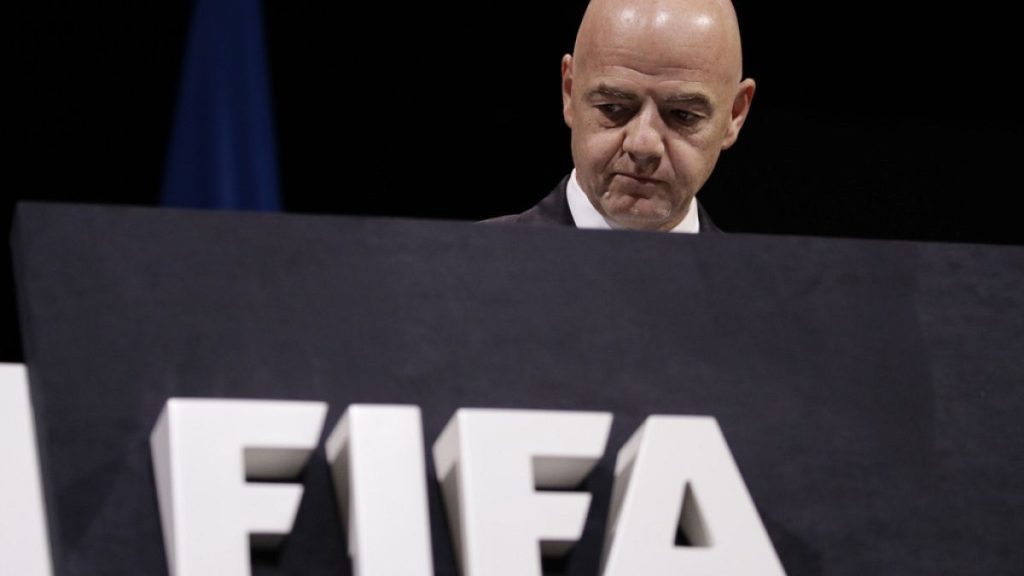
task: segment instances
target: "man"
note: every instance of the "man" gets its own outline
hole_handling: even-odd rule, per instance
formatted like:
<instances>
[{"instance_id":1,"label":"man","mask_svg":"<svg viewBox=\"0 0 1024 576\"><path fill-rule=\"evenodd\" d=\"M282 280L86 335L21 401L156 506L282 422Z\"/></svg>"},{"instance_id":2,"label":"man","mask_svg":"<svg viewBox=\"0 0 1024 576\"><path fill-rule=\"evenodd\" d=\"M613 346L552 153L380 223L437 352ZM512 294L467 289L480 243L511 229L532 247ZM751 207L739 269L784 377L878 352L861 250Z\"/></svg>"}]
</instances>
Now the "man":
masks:
<instances>
[{"instance_id":1,"label":"man","mask_svg":"<svg viewBox=\"0 0 1024 576\"><path fill-rule=\"evenodd\" d=\"M575 169L539 204L520 214L495 218L490 222L574 225L581 228L625 229L700 232L717 230L694 198L712 172L721 151L733 146L748 114L755 89L754 79L742 79L741 41L735 12L730 0L593 0L588 6L579 29L573 54L564 55L561 63L563 116L571 131L571 145Z\"/></svg>"}]
</instances>

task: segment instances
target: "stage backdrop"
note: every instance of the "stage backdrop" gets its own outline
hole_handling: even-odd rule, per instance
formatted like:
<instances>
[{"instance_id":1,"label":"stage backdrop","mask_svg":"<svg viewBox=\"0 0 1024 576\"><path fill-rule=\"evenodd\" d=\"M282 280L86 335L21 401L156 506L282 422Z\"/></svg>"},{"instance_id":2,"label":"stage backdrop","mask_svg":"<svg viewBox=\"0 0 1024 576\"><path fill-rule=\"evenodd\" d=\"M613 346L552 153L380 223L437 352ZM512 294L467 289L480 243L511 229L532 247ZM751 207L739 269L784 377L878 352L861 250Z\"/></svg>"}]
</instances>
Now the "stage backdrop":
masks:
<instances>
[{"instance_id":1,"label":"stage backdrop","mask_svg":"<svg viewBox=\"0 0 1024 576\"><path fill-rule=\"evenodd\" d=\"M166 567L147 438L166 399L172 396L325 400L331 405L327 431L350 402L413 403L422 407L428 445L457 407L511 407L612 411L615 416L608 453L582 488L596 494L583 539L565 562L547 567L550 573L596 576L607 514L615 452L649 413L715 415L789 575L1016 574L1024 563L1024 423L1024 248L730 235L690 236L394 220L267 215L31 204L18 208L14 238L20 310L42 444L59 574L165 574ZM254 574L350 574L343 535L321 450L303 475L306 492L293 533L277 554L254 557ZM452 547L436 483L429 491L436 574L455 575Z\"/></svg>"}]
</instances>

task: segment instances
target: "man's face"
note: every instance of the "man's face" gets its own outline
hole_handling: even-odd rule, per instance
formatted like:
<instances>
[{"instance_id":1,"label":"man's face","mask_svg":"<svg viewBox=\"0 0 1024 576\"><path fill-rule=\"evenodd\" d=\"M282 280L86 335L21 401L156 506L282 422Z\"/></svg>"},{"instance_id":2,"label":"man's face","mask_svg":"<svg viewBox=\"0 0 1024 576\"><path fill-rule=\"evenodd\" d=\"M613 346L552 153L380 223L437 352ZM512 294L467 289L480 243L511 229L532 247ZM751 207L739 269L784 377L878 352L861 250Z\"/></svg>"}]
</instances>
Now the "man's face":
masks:
<instances>
[{"instance_id":1,"label":"man's face","mask_svg":"<svg viewBox=\"0 0 1024 576\"><path fill-rule=\"evenodd\" d=\"M722 150L733 144L753 93L753 81L749 81L749 97L733 105L745 92L736 70L731 69L723 38L706 22L670 22L671 16L653 14L648 17L629 12L609 18L593 35L577 44L575 60L567 54L562 62L564 118L572 133L572 153L579 183L597 209L607 217L628 229L669 230L684 218L696 193L708 179Z\"/></svg>"}]
</instances>

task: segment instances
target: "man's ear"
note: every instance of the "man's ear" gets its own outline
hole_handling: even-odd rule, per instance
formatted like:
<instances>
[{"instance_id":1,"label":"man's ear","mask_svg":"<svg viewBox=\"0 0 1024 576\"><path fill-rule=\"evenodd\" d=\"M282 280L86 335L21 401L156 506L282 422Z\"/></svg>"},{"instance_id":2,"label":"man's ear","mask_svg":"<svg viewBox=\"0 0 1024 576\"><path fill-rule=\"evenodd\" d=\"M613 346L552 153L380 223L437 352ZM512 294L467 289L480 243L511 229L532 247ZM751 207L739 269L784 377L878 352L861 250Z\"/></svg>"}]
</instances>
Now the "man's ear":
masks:
<instances>
[{"instance_id":1,"label":"man's ear","mask_svg":"<svg viewBox=\"0 0 1024 576\"><path fill-rule=\"evenodd\" d=\"M562 59L561 64L561 88L563 104L563 116L566 124L571 130L572 126L572 100L573 78L573 58L571 54L565 54Z\"/></svg>"},{"instance_id":2,"label":"man's ear","mask_svg":"<svg viewBox=\"0 0 1024 576\"><path fill-rule=\"evenodd\" d=\"M740 131L749 113L751 104L755 91L756 85L754 79L748 78L739 83L737 92L732 105L731 114L725 137L722 143L722 150L730 148L736 141Z\"/></svg>"}]
</instances>

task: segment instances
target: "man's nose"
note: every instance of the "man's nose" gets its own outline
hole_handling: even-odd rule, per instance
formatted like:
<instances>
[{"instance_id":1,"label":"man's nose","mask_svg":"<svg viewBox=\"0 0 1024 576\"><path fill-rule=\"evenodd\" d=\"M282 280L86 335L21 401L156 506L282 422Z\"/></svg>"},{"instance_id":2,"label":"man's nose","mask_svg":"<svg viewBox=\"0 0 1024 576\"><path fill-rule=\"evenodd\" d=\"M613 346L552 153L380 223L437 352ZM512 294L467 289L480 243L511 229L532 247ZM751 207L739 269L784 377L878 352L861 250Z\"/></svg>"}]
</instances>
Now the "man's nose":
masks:
<instances>
[{"instance_id":1,"label":"man's nose","mask_svg":"<svg viewBox=\"0 0 1024 576\"><path fill-rule=\"evenodd\" d=\"M642 107L626 126L626 131L622 147L624 152L628 154L636 165L636 170L642 174L653 173L665 151L662 133L662 124L661 119L655 106L649 104Z\"/></svg>"}]
</instances>

